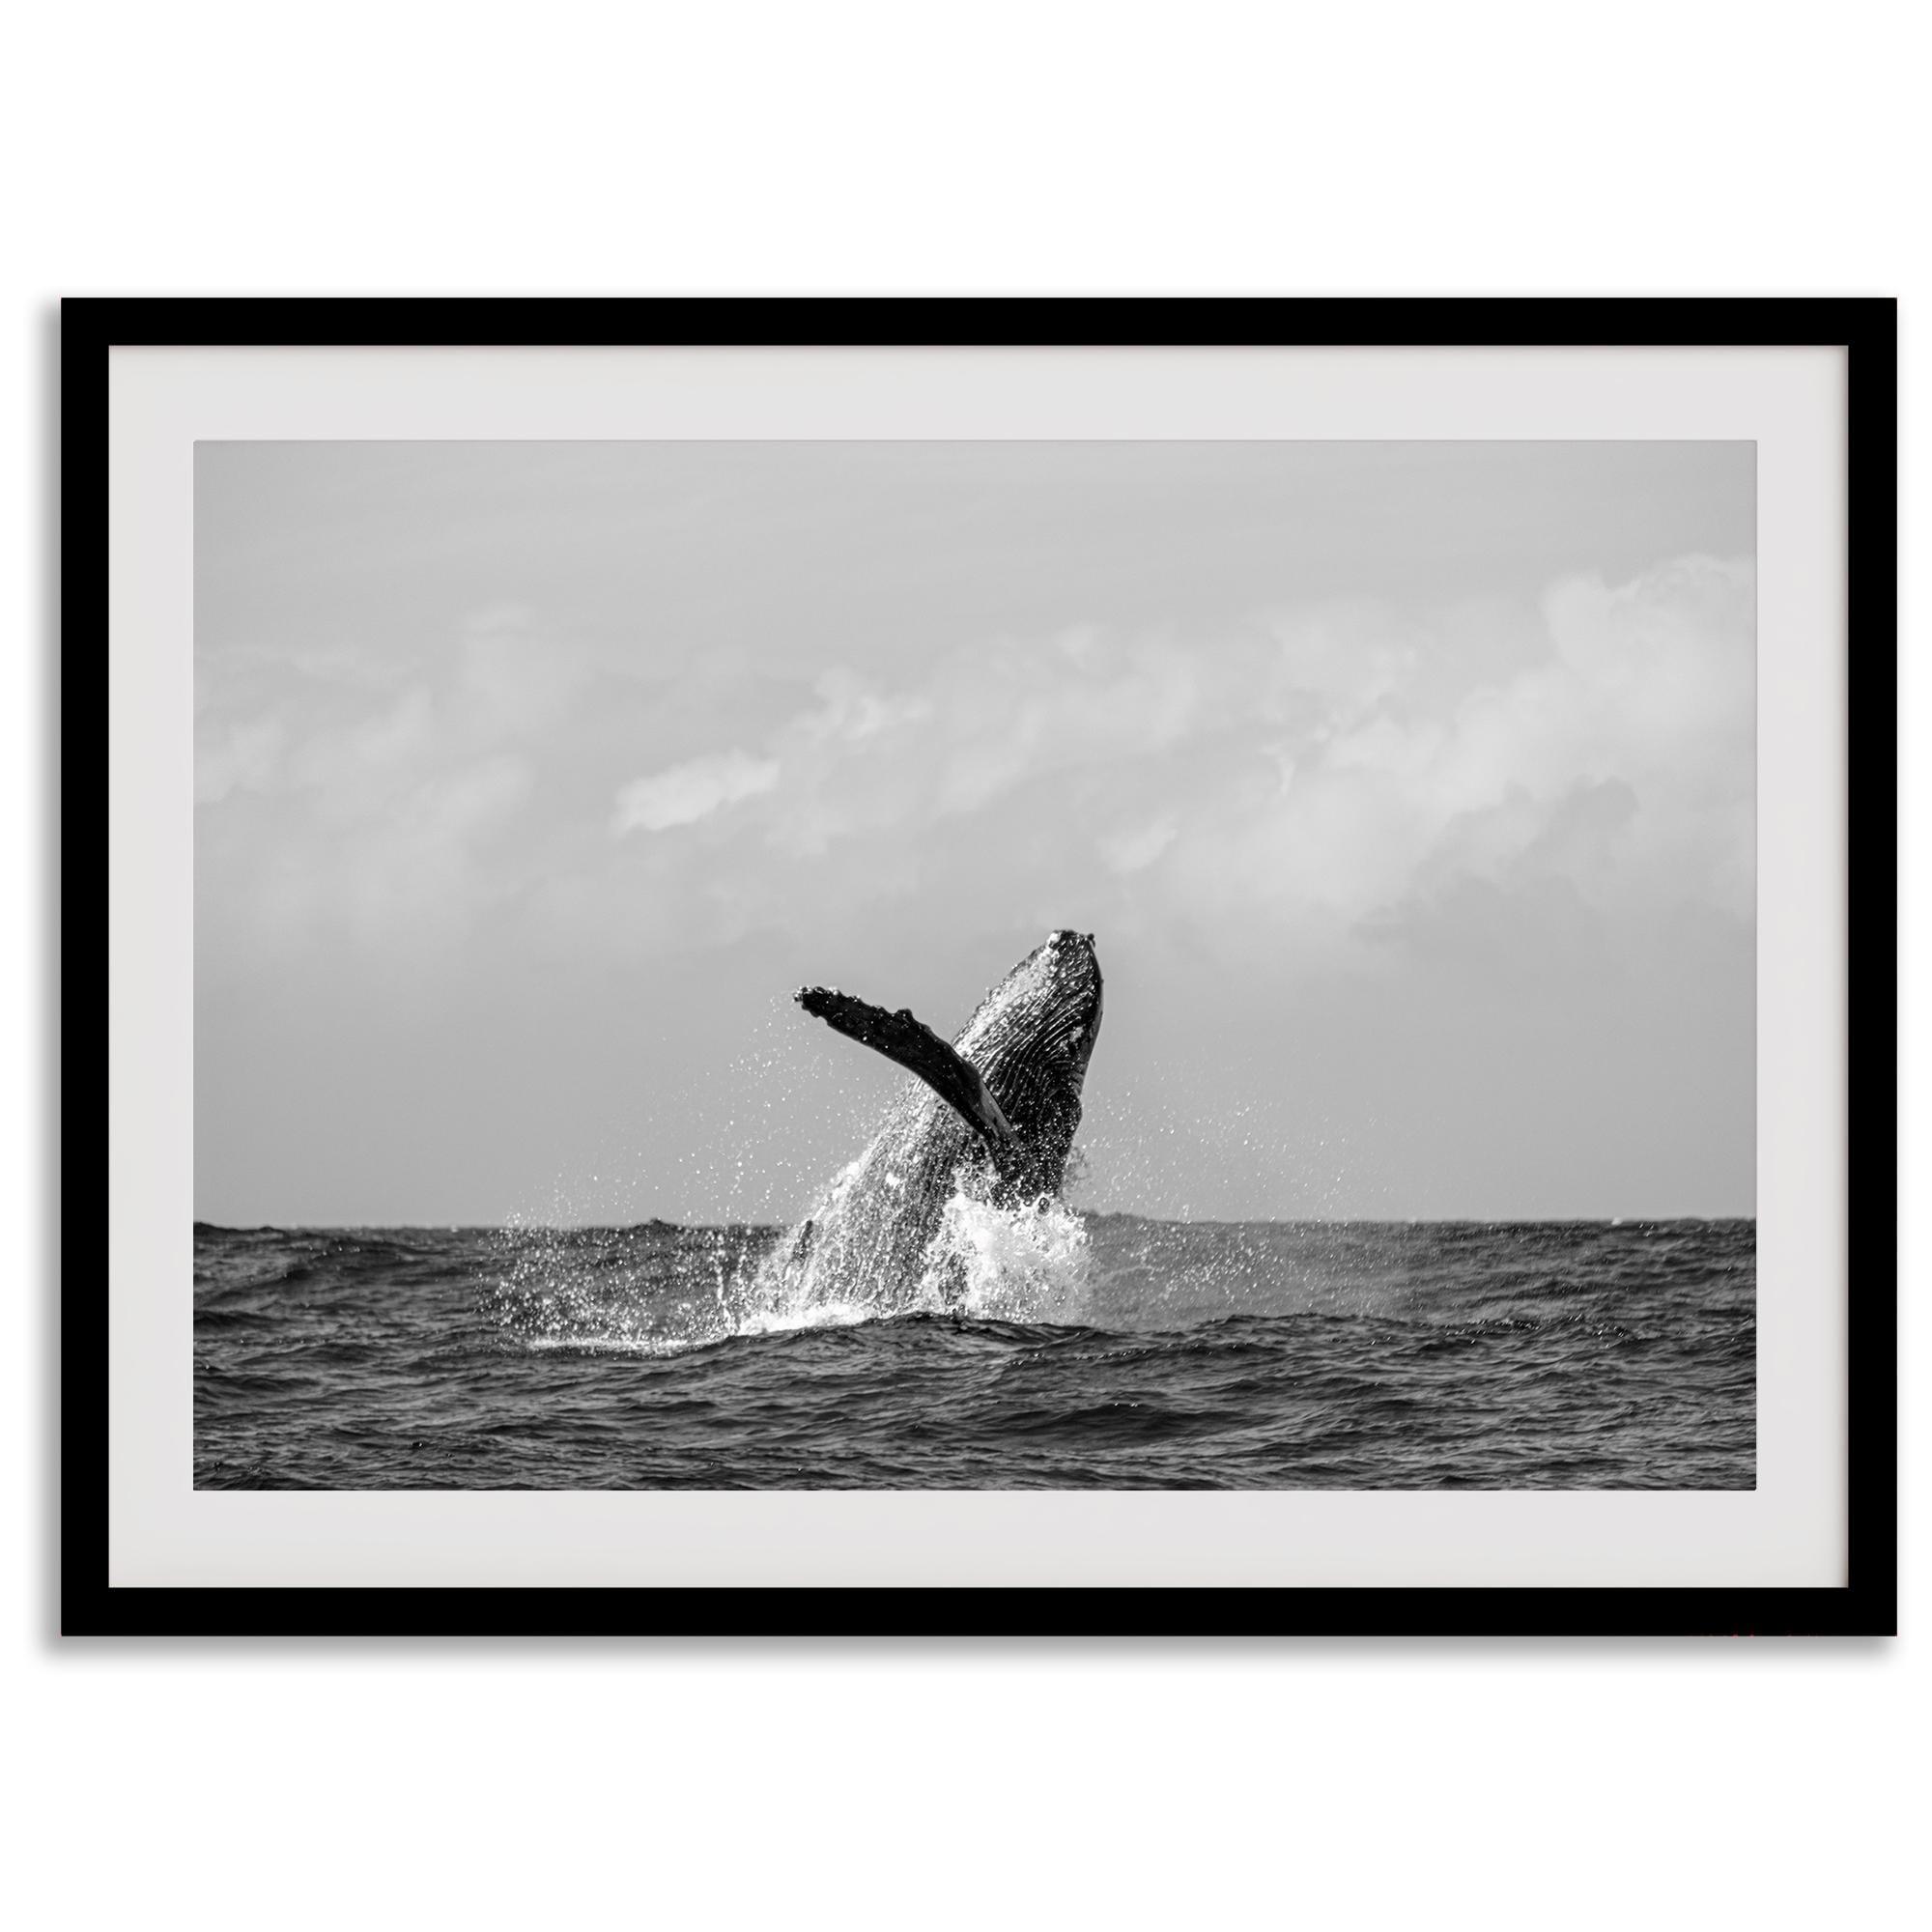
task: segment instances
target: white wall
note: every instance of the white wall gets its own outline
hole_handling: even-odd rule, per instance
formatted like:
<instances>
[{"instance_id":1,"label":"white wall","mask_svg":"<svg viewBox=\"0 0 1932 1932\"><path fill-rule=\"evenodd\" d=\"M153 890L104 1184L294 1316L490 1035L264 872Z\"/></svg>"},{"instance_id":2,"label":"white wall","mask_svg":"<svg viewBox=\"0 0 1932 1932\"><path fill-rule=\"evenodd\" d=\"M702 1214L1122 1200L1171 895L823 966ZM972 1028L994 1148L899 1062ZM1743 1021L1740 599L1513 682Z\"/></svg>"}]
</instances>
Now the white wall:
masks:
<instances>
[{"instance_id":1,"label":"white wall","mask_svg":"<svg viewBox=\"0 0 1932 1932\"><path fill-rule=\"evenodd\" d=\"M40 906L47 305L62 293L845 291L1895 293L1905 297L1906 621L1927 551L1913 486L1929 421L1918 370L1932 296L1921 76L1905 8L1849 3L1785 25L1764 9L1643 1L1601 14L1530 6L1151 9L982 5L929 17L884 6L487 9L366 3L278 9L184 3L35 9L11 22L4 156L6 652L4 890L11 905ZM1929 1650L1922 1630L1889 1644L1435 1645L824 1649L60 1647L48 1636L44 1231L38 1223L43 954L31 925L6 949L4 1214L14 1242L11 1485L0 1806L18 1923L264 1925L802 1919L1531 1924L1898 1922L1918 1896ZM1928 942L1928 788L1907 764L1910 965ZM1907 1422L1904 1618L1914 1625L1926 1442ZM1909 1026L1908 1189L1922 1168L1928 1038ZM1926 1323L1906 1311L1907 1385L1925 1383ZM1922 756L1932 679L1911 668L1906 695ZM71 896L85 905L96 853L76 841ZM83 643L69 676L69 706L90 704Z\"/></svg>"}]
</instances>

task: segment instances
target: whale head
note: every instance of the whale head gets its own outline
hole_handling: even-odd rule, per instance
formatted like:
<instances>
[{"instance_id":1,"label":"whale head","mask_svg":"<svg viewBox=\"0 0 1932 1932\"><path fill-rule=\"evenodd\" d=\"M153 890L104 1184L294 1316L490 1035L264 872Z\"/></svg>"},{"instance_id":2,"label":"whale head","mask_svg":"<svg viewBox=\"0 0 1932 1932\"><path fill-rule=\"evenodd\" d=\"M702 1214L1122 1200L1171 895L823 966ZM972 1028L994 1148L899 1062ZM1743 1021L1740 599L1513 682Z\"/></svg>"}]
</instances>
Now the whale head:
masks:
<instances>
[{"instance_id":1,"label":"whale head","mask_svg":"<svg viewBox=\"0 0 1932 1932\"><path fill-rule=\"evenodd\" d=\"M1061 928L1017 964L984 999L957 1043L995 1087L1033 1068L1070 1085L1077 1095L1097 1037L1103 1003L1102 979L1093 935Z\"/></svg>"},{"instance_id":2,"label":"whale head","mask_svg":"<svg viewBox=\"0 0 1932 1932\"><path fill-rule=\"evenodd\" d=\"M1023 959L985 997L956 1043L957 1051L977 1068L1016 1133L1020 1159L1012 1179L1025 1190L1055 1189L1081 1115L1081 1094L1102 1017L1103 984L1093 935L1062 928Z\"/></svg>"}]
</instances>

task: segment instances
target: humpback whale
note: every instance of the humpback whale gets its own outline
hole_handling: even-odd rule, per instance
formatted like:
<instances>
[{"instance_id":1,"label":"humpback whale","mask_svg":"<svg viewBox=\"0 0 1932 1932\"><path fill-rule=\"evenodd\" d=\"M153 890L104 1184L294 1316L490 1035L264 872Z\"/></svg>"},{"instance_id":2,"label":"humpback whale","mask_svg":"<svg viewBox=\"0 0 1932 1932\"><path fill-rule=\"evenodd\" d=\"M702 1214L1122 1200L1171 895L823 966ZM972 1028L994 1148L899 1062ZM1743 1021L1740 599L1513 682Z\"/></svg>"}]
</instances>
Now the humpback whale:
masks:
<instances>
[{"instance_id":1,"label":"humpback whale","mask_svg":"<svg viewBox=\"0 0 1932 1932\"><path fill-rule=\"evenodd\" d=\"M873 1140L779 1250L781 1274L795 1288L887 1304L910 1297L932 1273L932 1244L955 1188L1009 1208L1058 1196L1081 1114L1081 1093L1102 1012L1102 980L1092 935L1060 929L1017 964L985 997L951 1045L905 1009L891 1011L832 988L807 986L793 995L800 1007L839 1033L883 1054L914 1076L899 1093Z\"/></svg>"}]
</instances>

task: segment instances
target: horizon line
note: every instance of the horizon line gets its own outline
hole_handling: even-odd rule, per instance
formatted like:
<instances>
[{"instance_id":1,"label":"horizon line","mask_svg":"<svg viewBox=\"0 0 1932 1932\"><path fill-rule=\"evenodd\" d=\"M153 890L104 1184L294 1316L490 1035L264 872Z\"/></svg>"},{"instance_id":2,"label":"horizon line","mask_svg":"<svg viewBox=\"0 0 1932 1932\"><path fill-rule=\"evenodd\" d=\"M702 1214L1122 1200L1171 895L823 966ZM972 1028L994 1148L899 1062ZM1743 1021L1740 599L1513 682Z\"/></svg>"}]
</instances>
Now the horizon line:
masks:
<instances>
[{"instance_id":1,"label":"horizon line","mask_svg":"<svg viewBox=\"0 0 1932 1932\"><path fill-rule=\"evenodd\" d=\"M1151 1215L1131 1210L1069 1208L1079 1218L1134 1220L1168 1226L1234 1227L1242 1226L1443 1226L1465 1227L1534 1226L1638 1226L1684 1222L1756 1222L1756 1211L1538 1215L1265 1215L1237 1217ZM481 1232L570 1232L668 1228L696 1232L732 1229L782 1231L793 1224L787 1220L680 1221L655 1215L633 1221L374 1221L341 1222L275 1221L222 1223L195 1216L192 1228L223 1233Z\"/></svg>"}]
</instances>

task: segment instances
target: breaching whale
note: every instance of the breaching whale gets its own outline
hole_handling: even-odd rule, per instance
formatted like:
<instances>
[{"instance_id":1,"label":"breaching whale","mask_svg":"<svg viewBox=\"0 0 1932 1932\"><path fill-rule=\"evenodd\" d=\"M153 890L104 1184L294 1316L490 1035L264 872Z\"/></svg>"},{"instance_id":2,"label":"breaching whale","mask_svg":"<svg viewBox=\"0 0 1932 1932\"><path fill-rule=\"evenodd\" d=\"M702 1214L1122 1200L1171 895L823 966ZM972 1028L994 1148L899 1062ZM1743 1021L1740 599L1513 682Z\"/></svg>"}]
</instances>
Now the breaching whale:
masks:
<instances>
[{"instance_id":1,"label":"breaching whale","mask_svg":"<svg viewBox=\"0 0 1932 1932\"><path fill-rule=\"evenodd\" d=\"M958 1188L1006 1208L1058 1196L1081 1114L1081 1092L1102 1015L1102 980L1092 933L1054 932L985 995L964 1029L950 1045L907 1010L890 1011L835 989L808 986L793 995L801 1007L838 1032L878 1051L913 1074L867 1150L779 1250L781 1274L796 1288L889 1305L909 1296L933 1271L931 1250L949 1201Z\"/></svg>"}]
</instances>

